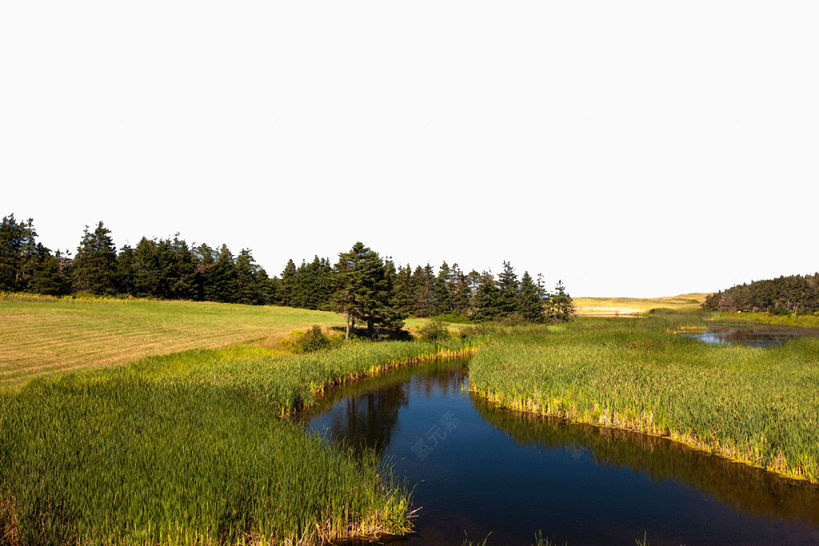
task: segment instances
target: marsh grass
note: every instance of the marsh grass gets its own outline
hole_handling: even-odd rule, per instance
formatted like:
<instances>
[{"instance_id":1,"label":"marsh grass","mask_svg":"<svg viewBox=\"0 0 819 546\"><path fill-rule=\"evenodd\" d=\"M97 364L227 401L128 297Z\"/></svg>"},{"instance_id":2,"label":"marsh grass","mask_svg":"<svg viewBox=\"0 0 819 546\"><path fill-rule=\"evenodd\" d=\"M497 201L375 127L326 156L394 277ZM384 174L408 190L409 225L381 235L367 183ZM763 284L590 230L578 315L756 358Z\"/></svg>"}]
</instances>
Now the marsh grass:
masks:
<instances>
[{"instance_id":1,"label":"marsh grass","mask_svg":"<svg viewBox=\"0 0 819 546\"><path fill-rule=\"evenodd\" d=\"M356 537L406 533L410 528L408 491L372 451L360 455L307 433L300 425L281 417L311 404L326 387L410 363L469 350L464 343L454 341L448 346L416 342L353 343L337 350L287 356L250 346L194 351L162 357L147 358L131 366L38 379L0 394L0 527L12 543L171 544L311 543Z\"/></svg>"},{"instance_id":2,"label":"marsh grass","mask_svg":"<svg viewBox=\"0 0 819 546\"><path fill-rule=\"evenodd\" d=\"M563 331L535 330L498 338L487 343L470 364L470 387L494 404L601 426L617 427L661 436L738 461L802 480L819 482L819 339L797 338L779 347L761 348L710 345L669 333L702 323L704 315L663 313L637 320L585 318L567 326Z\"/></svg>"}]
</instances>

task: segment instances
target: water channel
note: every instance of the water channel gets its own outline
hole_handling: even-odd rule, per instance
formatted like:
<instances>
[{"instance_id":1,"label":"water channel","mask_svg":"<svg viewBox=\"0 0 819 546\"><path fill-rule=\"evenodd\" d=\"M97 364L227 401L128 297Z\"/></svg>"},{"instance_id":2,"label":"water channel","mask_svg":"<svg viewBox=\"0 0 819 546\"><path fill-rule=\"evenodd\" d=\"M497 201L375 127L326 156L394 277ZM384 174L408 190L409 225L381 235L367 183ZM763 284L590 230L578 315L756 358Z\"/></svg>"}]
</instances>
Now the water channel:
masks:
<instances>
[{"instance_id":1,"label":"water channel","mask_svg":"<svg viewBox=\"0 0 819 546\"><path fill-rule=\"evenodd\" d=\"M399 544L460 544L466 534L479 541L489 534L488 544L530 544L537 530L561 544L633 544L645 535L651 544L819 544L819 487L795 482L661 439L624 431L572 424L493 408L468 393L468 362L461 359L408 368L339 388L302 418L310 429L327 435L328 441L346 442L358 449L374 449L393 464L395 475L413 486L413 504L418 509L415 535L394 540Z\"/></svg>"}]
</instances>

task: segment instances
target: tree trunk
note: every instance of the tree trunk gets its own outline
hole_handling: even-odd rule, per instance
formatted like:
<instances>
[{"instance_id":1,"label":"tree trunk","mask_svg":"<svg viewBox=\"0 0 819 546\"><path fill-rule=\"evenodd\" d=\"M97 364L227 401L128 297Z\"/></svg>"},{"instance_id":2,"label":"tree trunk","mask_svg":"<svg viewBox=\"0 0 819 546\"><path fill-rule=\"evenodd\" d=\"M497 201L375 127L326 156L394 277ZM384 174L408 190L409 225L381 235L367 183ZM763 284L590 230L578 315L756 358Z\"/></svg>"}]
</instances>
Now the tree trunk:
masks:
<instances>
[{"instance_id":1,"label":"tree trunk","mask_svg":"<svg viewBox=\"0 0 819 546\"><path fill-rule=\"evenodd\" d=\"M351 320L350 313L348 310L346 317L346 328L345 341L349 341L350 334L351 328Z\"/></svg>"},{"instance_id":2,"label":"tree trunk","mask_svg":"<svg viewBox=\"0 0 819 546\"><path fill-rule=\"evenodd\" d=\"M372 319L367 320L367 329L370 339L374 339L374 323Z\"/></svg>"}]
</instances>

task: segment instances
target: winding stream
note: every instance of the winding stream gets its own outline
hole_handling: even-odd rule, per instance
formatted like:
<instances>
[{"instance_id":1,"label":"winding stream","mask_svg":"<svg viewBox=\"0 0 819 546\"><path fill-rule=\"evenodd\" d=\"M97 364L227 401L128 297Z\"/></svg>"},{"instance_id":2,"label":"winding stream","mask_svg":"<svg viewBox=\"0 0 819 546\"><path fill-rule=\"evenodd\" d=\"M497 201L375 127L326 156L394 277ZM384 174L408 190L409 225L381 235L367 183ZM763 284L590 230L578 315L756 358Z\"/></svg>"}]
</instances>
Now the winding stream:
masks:
<instances>
[{"instance_id":1,"label":"winding stream","mask_svg":"<svg viewBox=\"0 0 819 546\"><path fill-rule=\"evenodd\" d=\"M396 476L415 486L412 500L419 509L415 534L394 542L417 544L460 544L466 531L470 538L481 540L491 532L488 544L530 544L536 531L570 546L585 544L631 544L645 533L651 544L819 544L819 487L794 482L657 438L621 431L574 424L496 409L469 394L467 360L456 360L408 368L340 388L302 417L308 428L360 449L374 448L393 463Z\"/></svg>"}]
</instances>

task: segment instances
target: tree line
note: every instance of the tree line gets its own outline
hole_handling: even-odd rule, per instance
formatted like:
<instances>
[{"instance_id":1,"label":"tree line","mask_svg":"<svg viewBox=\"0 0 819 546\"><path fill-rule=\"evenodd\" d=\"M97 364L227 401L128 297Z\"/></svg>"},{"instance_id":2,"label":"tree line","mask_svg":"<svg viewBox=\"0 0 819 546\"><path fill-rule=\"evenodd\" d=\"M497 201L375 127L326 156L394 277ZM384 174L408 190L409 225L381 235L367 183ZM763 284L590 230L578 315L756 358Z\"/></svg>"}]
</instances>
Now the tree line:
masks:
<instances>
[{"instance_id":1,"label":"tree line","mask_svg":"<svg viewBox=\"0 0 819 546\"><path fill-rule=\"evenodd\" d=\"M703 304L703 308L707 310L731 312L768 312L777 314L819 312L819 272L812 275L800 275L784 276L774 279L758 281L734 286L725 290L709 295Z\"/></svg>"},{"instance_id":2,"label":"tree line","mask_svg":"<svg viewBox=\"0 0 819 546\"><path fill-rule=\"evenodd\" d=\"M352 331L357 321L373 336L378 329L400 328L404 318L439 316L483 322L513 317L523 321L569 320L575 311L572 300L561 282L551 291L547 291L540 275L534 278L526 271L519 277L510 263L506 262L497 276L490 272L462 271L458 265L444 262L437 270L431 266L398 266L361 243L340 254L337 263L320 257L297 265L291 258L279 276L271 276L256 263L250 250L244 248L235 256L227 246L191 245L177 235L172 238L143 238L133 247L126 245L117 250L110 231L101 221L92 229L86 226L73 259L68 252L53 251L39 243L32 220L18 221L13 214L3 218L0 228L0 291L20 291L52 295L82 293L251 304L275 304L312 309L345 311Z\"/></svg>"}]
</instances>

